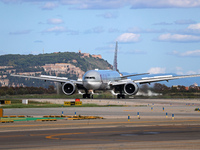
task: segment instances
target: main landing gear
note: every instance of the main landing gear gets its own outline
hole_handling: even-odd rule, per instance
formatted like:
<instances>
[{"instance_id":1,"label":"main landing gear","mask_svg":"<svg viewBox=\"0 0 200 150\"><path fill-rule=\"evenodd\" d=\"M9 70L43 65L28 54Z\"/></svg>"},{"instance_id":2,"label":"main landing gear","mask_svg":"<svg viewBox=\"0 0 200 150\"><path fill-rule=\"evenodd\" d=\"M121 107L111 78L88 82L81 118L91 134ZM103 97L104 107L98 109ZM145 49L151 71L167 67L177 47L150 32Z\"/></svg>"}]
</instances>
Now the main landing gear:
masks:
<instances>
[{"instance_id":1,"label":"main landing gear","mask_svg":"<svg viewBox=\"0 0 200 150\"><path fill-rule=\"evenodd\" d=\"M125 95L123 94L118 94L117 97L118 99L123 98L121 99L125 99Z\"/></svg>"}]
</instances>

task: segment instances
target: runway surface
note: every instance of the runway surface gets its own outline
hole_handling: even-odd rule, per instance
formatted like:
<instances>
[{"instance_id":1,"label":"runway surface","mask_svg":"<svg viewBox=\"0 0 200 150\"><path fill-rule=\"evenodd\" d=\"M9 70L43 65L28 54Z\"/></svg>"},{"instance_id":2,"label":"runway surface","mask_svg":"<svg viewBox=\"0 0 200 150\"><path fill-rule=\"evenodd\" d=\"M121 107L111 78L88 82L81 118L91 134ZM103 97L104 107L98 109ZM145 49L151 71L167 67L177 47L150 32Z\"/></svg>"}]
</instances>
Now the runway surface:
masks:
<instances>
[{"instance_id":1,"label":"runway surface","mask_svg":"<svg viewBox=\"0 0 200 150\"><path fill-rule=\"evenodd\" d=\"M199 149L200 143L200 129L199 125L179 125L175 126L171 125L166 125L162 126L153 126L131 127L122 127L124 126L105 128L95 128L73 129L64 129L32 131L24 131L8 132L4 132L0 133L0 137L1 145L0 149Z\"/></svg>"},{"instance_id":2,"label":"runway surface","mask_svg":"<svg viewBox=\"0 0 200 150\"><path fill-rule=\"evenodd\" d=\"M4 115L28 115L32 116L55 115L61 115L62 111L66 115L72 115L76 112L77 115L94 115L103 117L106 119L92 120L67 120L65 119L54 122L35 122L31 121L21 122L17 122L6 124L0 124L0 149L70 149L149 149L199 149L200 143L200 112L193 110L200 106L200 100L153 100L125 100L121 101L101 100L84 100L87 101L92 101L96 103L113 103L117 104L126 103L128 107L96 107L90 108L86 107L43 108L15 109L4 109ZM174 114L175 118L172 118L172 114ZM128 115L130 115L130 120L128 120Z\"/></svg>"}]
</instances>

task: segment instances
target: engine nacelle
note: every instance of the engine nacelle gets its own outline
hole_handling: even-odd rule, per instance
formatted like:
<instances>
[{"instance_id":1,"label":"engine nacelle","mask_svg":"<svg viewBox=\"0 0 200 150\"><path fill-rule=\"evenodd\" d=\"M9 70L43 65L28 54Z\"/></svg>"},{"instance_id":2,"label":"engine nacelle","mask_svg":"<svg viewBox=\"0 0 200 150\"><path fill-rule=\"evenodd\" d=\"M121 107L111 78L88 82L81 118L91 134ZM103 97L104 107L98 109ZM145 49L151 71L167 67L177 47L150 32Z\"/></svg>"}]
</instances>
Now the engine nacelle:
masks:
<instances>
[{"instance_id":1,"label":"engine nacelle","mask_svg":"<svg viewBox=\"0 0 200 150\"><path fill-rule=\"evenodd\" d=\"M137 84L133 82L129 82L125 84L124 87L124 92L128 95L134 95L138 92L139 88Z\"/></svg>"},{"instance_id":2,"label":"engine nacelle","mask_svg":"<svg viewBox=\"0 0 200 150\"><path fill-rule=\"evenodd\" d=\"M70 95L74 94L76 90L76 86L71 82L67 82L62 85L62 91L65 93L63 94Z\"/></svg>"}]
</instances>

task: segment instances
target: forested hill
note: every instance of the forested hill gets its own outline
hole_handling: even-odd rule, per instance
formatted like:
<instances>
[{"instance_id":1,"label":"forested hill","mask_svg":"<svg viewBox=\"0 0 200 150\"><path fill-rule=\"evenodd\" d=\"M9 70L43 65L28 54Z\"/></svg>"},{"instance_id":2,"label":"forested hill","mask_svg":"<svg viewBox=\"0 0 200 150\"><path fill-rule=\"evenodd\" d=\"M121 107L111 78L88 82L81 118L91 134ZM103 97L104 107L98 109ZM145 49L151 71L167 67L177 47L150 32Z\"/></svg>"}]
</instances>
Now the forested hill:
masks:
<instances>
[{"instance_id":1,"label":"forested hill","mask_svg":"<svg viewBox=\"0 0 200 150\"><path fill-rule=\"evenodd\" d=\"M26 80L25 78L21 78L11 77L10 74L18 74L35 75L37 76L42 74L43 75L61 76L76 80L76 79L81 78L86 71L96 69L101 69L103 70L112 69L112 66L105 60L101 58L101 55L91 55L87 53L83 53L79 52L80 53L70 52L60 52L56 53L47 54L31 55L23 55L15 54L4 55L0 56L0 87L3 86L22 86L47 87L50 85L55 84L53 83L47 82L49 83L39 82L37 80L31 79Z\"/></svg>"},{"instance_id":2,"label":"forested hill","mask_svg":"<svg viewBox=\"0 0 200 150\"><path fill-rule=\"evenodd\" d=\"M89 70L98 68L99 69L111 69L112 67L106 60L98 58L92 57L92 55L86 56L84 56L84 53L66 52L60 52L58 53L45 54L33 55L24 55L14 54L4 55L0 56L0 66L12 66L17 69L20 69L20 71L25 71L29 68L37 67L38 66L42 66L46 64L64 63L68 63L72 64L77 67L78 67L85 72Z\"/></svg>"}]
</instances>

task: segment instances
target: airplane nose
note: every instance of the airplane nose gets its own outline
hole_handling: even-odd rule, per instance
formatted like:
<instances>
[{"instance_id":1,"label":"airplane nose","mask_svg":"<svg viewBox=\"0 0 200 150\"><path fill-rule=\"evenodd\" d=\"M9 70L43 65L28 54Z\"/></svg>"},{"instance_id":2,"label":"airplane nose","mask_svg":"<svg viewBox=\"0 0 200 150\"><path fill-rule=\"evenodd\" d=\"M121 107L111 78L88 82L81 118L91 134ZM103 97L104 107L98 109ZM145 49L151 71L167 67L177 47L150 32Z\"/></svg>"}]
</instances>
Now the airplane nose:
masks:
<instances>
[{"instance_id":1,"label":"airplane nose","mask_svg":"<svg viewBox=\"0 0 200 150\"><path fill-rule=\"evenodd\" d=\"M91 86L90 82L85 81L83 84L84 87L89 90L92 89L92 84Z\"/></svg>"},{"instance_id":2,"label":"airplane nose","mask_svg":"<svg viewBox=\"0 0 200 150\"><path fill-rule=\"evenodd\" d=\"M83 86L88 90L96 90L100 87L99 83L95 82L91 82L85 81L84 83L83 81Z\"/></svg>"}]
</instances>

